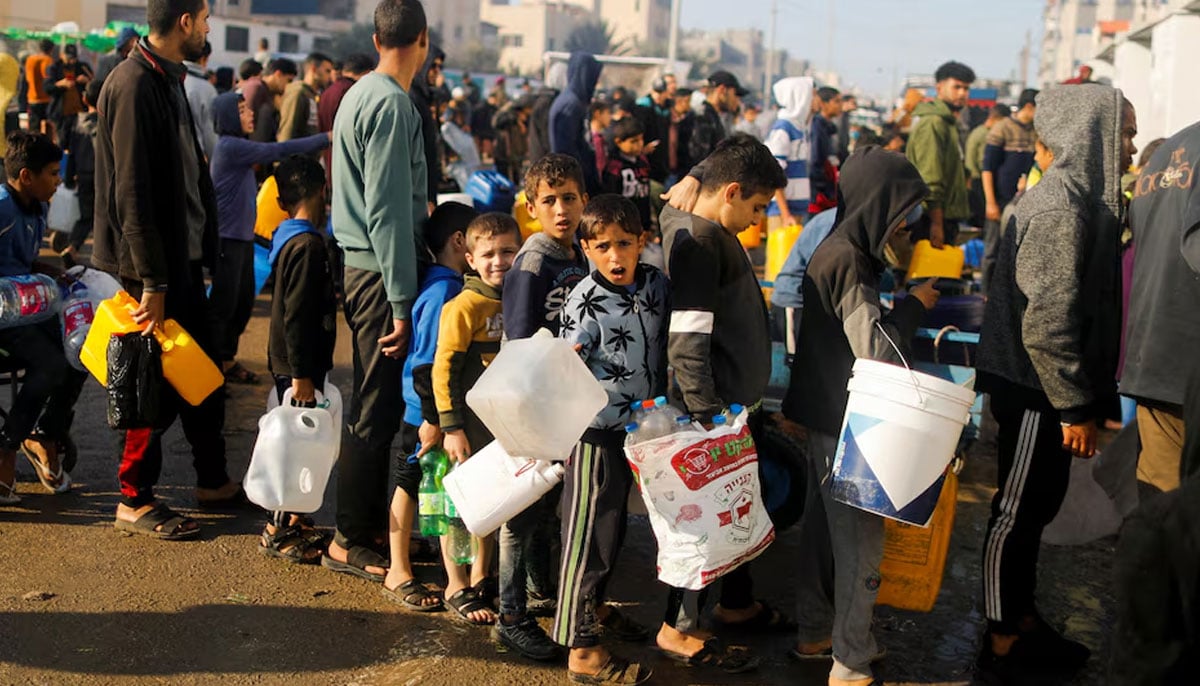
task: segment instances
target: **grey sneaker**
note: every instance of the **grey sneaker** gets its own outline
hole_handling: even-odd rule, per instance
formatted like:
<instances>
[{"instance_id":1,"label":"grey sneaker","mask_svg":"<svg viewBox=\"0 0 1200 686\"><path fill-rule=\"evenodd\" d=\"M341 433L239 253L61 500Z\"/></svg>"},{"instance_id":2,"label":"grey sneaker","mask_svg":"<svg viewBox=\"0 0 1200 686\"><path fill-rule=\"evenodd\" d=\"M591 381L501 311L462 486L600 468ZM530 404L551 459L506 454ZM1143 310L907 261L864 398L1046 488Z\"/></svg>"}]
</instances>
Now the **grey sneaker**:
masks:
<instances>
[{"instance_id":1,"label":"grey sneaker","mask_svg":"<svg viewBox=\"0 0 1200 686\"><path fill-rule=\"evenodd\" d=\"M546 662L557 660L561 655L561 648L553 642L535 620L528 616L513 625L506 625L500 620L492 627L492 639L504 648L510 649L531 660Z\"/></svg>"}]
</instances>

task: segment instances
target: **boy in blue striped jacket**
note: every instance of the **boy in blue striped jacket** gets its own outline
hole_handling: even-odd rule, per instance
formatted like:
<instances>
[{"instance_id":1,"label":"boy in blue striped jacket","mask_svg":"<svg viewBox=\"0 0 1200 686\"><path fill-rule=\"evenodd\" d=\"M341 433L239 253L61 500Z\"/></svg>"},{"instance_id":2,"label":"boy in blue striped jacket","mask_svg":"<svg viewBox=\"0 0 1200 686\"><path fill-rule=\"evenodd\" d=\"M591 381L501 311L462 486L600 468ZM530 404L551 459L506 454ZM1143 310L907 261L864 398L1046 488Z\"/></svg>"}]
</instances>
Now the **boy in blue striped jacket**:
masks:
<instances>
[{"instance_id":1,"label":"boy in blue striped jacket","mask_svg":"<svg viewBox=\"0 0 1200 686\"><path fill-rule=\"evenodd\" d=\"M571 681L598 684L641 684L650 677L650 669L611 654L601 643L601 636L639 643L649 639L649 629L630 620L604 602L605 590L624 536L627 500L633 476L624 456L624 425L631 420L631 402L661 395L666 387L666 332L669 287L665 274L637 260L647 238L637 208L629 198L609 194L595 197L584 210L579 233L584 251L597 268L574 288L562 312L560 337L578 346L580 354L608 393L609 404L596 416L567 463L563 495L562 563L553 639L570 649L568 668Z\"/></svg>"}]
</instances>

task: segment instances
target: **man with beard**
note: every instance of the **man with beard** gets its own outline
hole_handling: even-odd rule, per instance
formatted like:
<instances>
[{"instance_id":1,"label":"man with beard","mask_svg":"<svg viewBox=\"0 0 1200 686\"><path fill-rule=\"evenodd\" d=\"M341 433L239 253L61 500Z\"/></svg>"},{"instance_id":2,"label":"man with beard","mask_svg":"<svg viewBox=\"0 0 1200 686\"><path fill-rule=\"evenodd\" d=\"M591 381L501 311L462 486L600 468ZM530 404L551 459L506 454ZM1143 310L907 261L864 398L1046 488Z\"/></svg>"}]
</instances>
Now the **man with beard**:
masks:
<instances>
[{"instance_id":1,"label":"man with beard","mask_svg":"<svg viewBox=\"0 0 1200 686\"><path fill-rule=\"evenodd\" d=\"M211 350L203 267L214 267L217 250L217 215L212 181L196 136L182 82L186 71L182 61L199 59L206 40L209 12L207 0L148 0L146 17L151 32L107 78L98 102L99 117L95 148L96 201L94 266L119 277L125 290L141 302L133 317L148 335L168 318L176 319L206 350ZM229 479L225 470L224 391L219 388L197 407L183 401L169 384L161 381L155 426L122 431L119 440L121 498L114 523L118 529L169 541L198 536L199 524L158 501L153 490L162 467L162 436L178 416L192 448L198 481L195 498L202 504L226 503L240 495L240 486Z\"/></svg>"},{"instance_id":2,"label":"man with beard","mask_svg":"<svg viewBox=\"0 0 1200 686\"><path fill-rule=\"evenodd\" d=\"M289 84L284 92L280 109L280 122L277 134L277 141L282 142L289 140L311 136L320 132L317 98L331 83L333 66L331 58L319 52L314 52L307 56L304 65L304 79Z\"/></svg>"},{"instance_id":3,"label":"man with beard","mask_svg":"<svg viewBox=\"0 0 1200 686\"><path fill-rule=\"evenodd\" d=\"M908 158L920 172L930 191L925 204L926 219L912 229L912 241L928 238L935 249L947 244L953 245L958 232L958 221L968 219L970 214L962 149L958 125L958 114L968 103L971 85L975 79L975 73L966 65L952 61L941 65L935 73L937 96L933 101L919 104L912 112L917 121L910 135L906 153Z\"/></svg>"},{"instance_id":4,"label":"man with beard","mask_svg":"<svg viewBox=\"0 0 1200 686\"><path fill-rule=\"evenodd\" d=\"M690 157L697 162L708 157L729 134L722 119L723 115L732 116L740 106L740 99L749 93L740 84L735 76L728 71L720 70L712 74L708 80L708 89L706 99L696 117L690 141Z\"/></svg>"}]
</instances>

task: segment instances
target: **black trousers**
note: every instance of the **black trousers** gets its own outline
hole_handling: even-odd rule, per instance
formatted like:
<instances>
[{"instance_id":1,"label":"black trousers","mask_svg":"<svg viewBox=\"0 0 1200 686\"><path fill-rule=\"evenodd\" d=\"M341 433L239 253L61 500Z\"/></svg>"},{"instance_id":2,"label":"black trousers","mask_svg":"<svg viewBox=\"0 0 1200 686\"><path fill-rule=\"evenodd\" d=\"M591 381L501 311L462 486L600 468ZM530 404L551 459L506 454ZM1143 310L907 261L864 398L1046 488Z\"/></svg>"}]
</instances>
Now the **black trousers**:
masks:
<instances>
[{"instance_id":1,"label":"black trousers","mask_svg":"<svg viewBox=\"0 0 1200 686\"><path fill-rule=\"evenodd\" d=\"M353 385L341 454L337 463L337 494L336 517L337 543L344 547L373 545L375 537L386 529L388 518L389 457L392 442L399 430L405 408L401 386L404 357L394 359L384 356L378 339L393 331L393 314L380 273L346 266L344 311L351 334L353 367Z\"/></svg>"},{"instance_id":2,"label":"black trousers","mask_svg":"<svg viewBox=\"0 0 1200 686\"><path fill-rule=\"evenodd\" d=\"M586 434L567 461L562 496L563 518L561 537L563 552L553 639L562 645L574 648L596 647L601 641L601 628L594 612L605 600L607 584L616 565L616 559L625 537L627 518L627 498L634 479L623 452L624 435L616 432Z\"/></svg>"},{"instance_id":3,"label":"black trousers","mask_svg":"<svg viewBox=\"0 0 1200 686\"><path fill-rule=\"evenodd\" d=\"M993 279L1002 230L1000 220L985 220L983 227L983 239L985 248L981 266L982 276L982 285L983 293L986 294Z\"/></svg>"},{"instance_id":4,"label":"black trousers","mask_svg":"<svg viewBox=\"0 0 1200 686\"><path fill-rule=\"evenodd\" d=\"M998 424L998 490L993 501L985 539L983 565L984 606L990 629L994 633L1016 635L1022 618L1034 612L1037 565L1043 529L1056 515L1062 503L1069 482L1071 455L1063 449L1060 415L1050 407L1049 401L1034 407L1015 399L1012 394L996 392L991 395L991 411Z\"/></svg>"},{"instance_id":5,"label":"black trousers","mask_svg":"<svg viewBox=\"0 0 1200 686\"><path fill-rule=\"evenodd\" d=\"M19 392L0 433L0 446L14 450L34 432L58 440L64 439L69 429L74 407L88 374L70 367L64 355L59 319L55 317L39 323L0 330L0 347L14 366L24 369L24 379Z\"/></svg>"},{"instance_id":6,"label":"black trousers","mask_svg":"<svg viewBox=\"0 0 1200 686\"><path fill-rule=\"evenodd\" d=\"M76 193L80 210L80 217L70 232L69 237L69 244L77 250L81 248L93 230L95 193L94 184L94 175L79 175L76 187Z\"/></svg>"},{"instance_id":7,"label":"black trousers","mask_svg":"<svg viewBox=\"0 0 1200 686\"><path fill-rule=\"evenodd\" d=\"M239 338L245 330L251 316L256 294L254 288L254 242L220 238L220 257L212 276L212 286L210 294L210 324L215 346L213 355L220 363L236 359Z\"/></svg>"},{"instance_id":8,"label":"black trousers","mask_svg":"<svg viewBox=\"0 0 1200 686\"><path fill-rule=\"evenodd\" d=\"M181 398L164 379L160 395L159 417L153 428L118 431L117 447L121 460L118 475L121 488L121 502L130 507L139 507L153 502L155 498L153 490L161 473L162 461L162 437L178 417L192 451L198 487L209 489L219 488L230 481L226 469L225 441L223 433L225 414L225 388L219 388L198 406L192 406ZM212 358L212 341L209 329L208 303L204 293L203 270L199 262L192 262L188 274L173 275L167 297L166 317L177 320ZM134 298L141 300L142 283L123 279L123 286Z\"/></svg>"}]
</instances>

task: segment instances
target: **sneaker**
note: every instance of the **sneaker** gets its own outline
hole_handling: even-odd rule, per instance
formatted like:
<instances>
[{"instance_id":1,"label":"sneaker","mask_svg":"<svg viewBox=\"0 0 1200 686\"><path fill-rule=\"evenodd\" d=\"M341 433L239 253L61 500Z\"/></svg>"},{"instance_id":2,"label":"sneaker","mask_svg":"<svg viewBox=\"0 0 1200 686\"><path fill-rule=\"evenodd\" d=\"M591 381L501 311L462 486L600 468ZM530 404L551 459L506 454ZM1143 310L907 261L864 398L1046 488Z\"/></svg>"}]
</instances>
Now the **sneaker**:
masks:
<instances>
[{"instance_id":1,"label":"sneaker","mask_svg":"<svg viewBox=\"0 0 1200 686\"><path fill-rule=\"evenodd\" d=\"M1024 644L1022 651L1030 661L1040 664L1045 670L1058 673L1073 673L1082 668L1090 657L1090 649L1083 644L1069 639L1063 636L1038 615L1034 615L1035 628L1031 631L1023 632L1015 645Z\"/></svg>"},{"instance_id":2,"label":"sneaker","mask_svg":"<svg viewBox=\"0 0 1200 686\"><path fill-rule=\"evenodd\" d=\"M527 591L526 610L528 615L536 617L554 617L557 607L557 602L555 597L548 597L533 591Z\"/></svg>"},{"instance_id":3,"label":"sneaker","mask_svg":"<svg viewBox=\"0 0 1200 686\"><path fill-rule=\"evenodd\" d=\"M534 619L528 616L513 625L506 625L500 620L492 627L492 639L504 648L510 649L531 660L546 662L557 660L561 655L560 647L550 639L546 633Z\"/></svg>"},{"instance_id":4,"label":"sneaker","mask_svg":"<svg viewBox=\"0 0 1200 686\"><path fill-rule=\"evenodd\" d=\"M975 666L975 677L990 686L1024 685L1040 677L1055 676L1068 676L1080 670L1090 656L1090 650L1082 644L1063 637L1039 619L1039 627L1032 631L1023 632L1015 642L1007 655L999 656L992 652L990 634L985 634L980 653Z\"/></svg>"}]
</instances>

